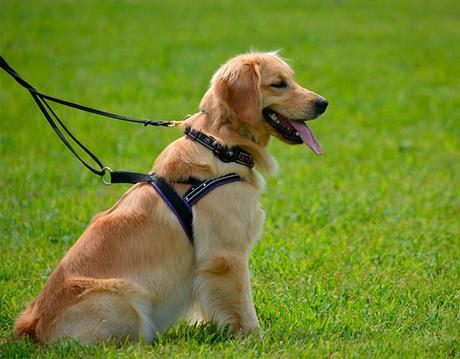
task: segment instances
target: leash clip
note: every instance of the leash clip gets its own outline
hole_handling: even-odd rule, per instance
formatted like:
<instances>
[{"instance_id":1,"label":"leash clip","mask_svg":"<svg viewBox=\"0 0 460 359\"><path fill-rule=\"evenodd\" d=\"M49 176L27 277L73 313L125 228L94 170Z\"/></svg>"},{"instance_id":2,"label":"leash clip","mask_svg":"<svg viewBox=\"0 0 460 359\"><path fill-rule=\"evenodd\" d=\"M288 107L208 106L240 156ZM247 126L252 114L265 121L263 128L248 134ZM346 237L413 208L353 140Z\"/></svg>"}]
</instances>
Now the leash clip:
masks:
<instances>
[{"instance_id":1,"label":"leash clip","mask_svg":"<svg viewBox=\"0 0 460 359\"><path fill-rule=\"evenodd\" d=\"M167 127L173 127L178 126L180 125L182 121L169 121L169 125L168 123Z\"/></svg>"},{"instance_id":2,"label":"leash clip","mask_svg":"<svg viewBox=\"0 0 460 359\"><path fill-rule=\"evenodd\" d=\"M107 186L111 186L112 182L111 181L111 174L113 171L111 168L106 166L101 170L102 172L101 178L103 183ZM110 175L106 176L107 172Z\"/></svg>"}]
</instances>

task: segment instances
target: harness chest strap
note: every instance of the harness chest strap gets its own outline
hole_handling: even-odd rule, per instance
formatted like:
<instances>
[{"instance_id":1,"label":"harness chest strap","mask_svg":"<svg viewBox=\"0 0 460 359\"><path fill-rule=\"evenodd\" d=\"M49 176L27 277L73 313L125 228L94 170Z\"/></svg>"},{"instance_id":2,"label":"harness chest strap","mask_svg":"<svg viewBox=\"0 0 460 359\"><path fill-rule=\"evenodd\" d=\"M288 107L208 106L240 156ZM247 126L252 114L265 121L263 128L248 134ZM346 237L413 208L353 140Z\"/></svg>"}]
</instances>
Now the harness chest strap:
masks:
<instances>
[{"instance_id":1,"label":"harness chest strap","mask_svg":"<svg viewBox=\"0 0 460 359\"><path fill-rule=\"evenodd\" d=\"M194 183L182 198L167 181L160 177L151 174L151 181L149 182L156 191L175 215L181 225L192 245L194 244L193 229L193 214L192 207L207 194L214 189L225 184L244 180L241 177L235 174L228 174L220 177L203 181L193 181Z\"/></svg>"}]
</instances>

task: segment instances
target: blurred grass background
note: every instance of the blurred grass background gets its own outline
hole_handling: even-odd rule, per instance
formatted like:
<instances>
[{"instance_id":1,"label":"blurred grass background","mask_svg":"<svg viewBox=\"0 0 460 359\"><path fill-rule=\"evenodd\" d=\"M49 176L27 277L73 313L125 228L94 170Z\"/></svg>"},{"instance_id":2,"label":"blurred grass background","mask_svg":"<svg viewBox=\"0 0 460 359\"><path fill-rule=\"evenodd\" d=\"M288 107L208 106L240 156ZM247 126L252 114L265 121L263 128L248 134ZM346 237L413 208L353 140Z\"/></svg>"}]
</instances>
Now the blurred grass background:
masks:
<instances>
[{"instance_id":1,"label":"blurred grass background","mask_svg":"<svg viewBox=\"0 0 460 359\"><path fill-rule=\"evenodd\" d=\"M262 205L268 214L264 232L251 257L255 303L266 337L231 338L208 327L192 328L182 324L169 331L155 344L83 347L73 343L36 346L26 341L14 342L11 335L15 317L38 292L55 265L86 226L94 214L112 205L128 186L105 187L73 158L51 131L28 94L4 73L0 74L0 251L0 357L64 356L129 357L141 356L310 357L455 357L459 355L459 285L460 73L460 4L456 1L263 1L25 1L1 0L0 53L24 78L45 93L117 113L155 119L179 119L195 111L214 70L229 57L252 49L265 50L280 49L294 69L300 83L329 99L329 110L311 125L326 153L318 158L303 146L289 147L275 140L269 148L280 162L281 173L269 179ZM156 129L110 121L73 110L56 107L68 125L104 162L114 168L147 172L158 153L181 133L173 129Z\"/></svg>"}]
</instances>

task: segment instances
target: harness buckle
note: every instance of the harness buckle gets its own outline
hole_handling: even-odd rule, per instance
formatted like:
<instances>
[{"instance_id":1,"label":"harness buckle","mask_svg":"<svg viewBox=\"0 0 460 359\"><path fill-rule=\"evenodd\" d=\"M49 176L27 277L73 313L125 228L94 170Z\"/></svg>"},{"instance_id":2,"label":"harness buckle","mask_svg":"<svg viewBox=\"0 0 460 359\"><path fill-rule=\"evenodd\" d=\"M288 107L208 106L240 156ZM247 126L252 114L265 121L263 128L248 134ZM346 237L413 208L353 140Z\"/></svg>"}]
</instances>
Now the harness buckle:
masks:
<instances>
[{"instance_id":1,"label":"harness buckle","mask_svg":"<svg viewBox=\"0 0 460 359\"><path fill-rule=\"evenodd\" d=\"M111 181L111 174L113 171L111 168L106 166L102 169L102 173L101 178L103 183L108 186L111 186L112 182ZM108 173L108 177L107 175Z\"/></svg>"},{"instance_id":2,"label":"harness buckle","mask_svg":"<svg viewBox=\"0 0 460 359\"><path fill-rule=\"evenodd\" d=\"M167 121L169 122L167 126L167 127L171 127L180 126L182 122L183 121ZM190 116L189 114L188 116Z\"/></svg>"}]
</instances>

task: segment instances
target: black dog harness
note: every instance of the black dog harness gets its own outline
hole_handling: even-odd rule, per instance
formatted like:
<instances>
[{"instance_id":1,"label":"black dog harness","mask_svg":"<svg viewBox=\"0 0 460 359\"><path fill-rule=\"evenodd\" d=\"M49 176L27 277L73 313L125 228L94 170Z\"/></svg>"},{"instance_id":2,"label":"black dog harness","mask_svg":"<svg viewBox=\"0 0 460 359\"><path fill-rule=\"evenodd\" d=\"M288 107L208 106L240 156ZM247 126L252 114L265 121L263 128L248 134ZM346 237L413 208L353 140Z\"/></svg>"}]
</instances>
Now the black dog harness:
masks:
<instances>
[{"instance_id":1,"label":"black dog harness","mask_svg":"<svg viewBox=\"0 0 460 359\"><path fill-rule=\"evenodd\" d=\"M61 140L83 165L95 174L101 177L104 183L108 185L115 183L130 183L149 182L176 216L193 246L193 216L192 207L208 193L221 185L244 180L239 176L235 174L228 174L221 177L205 180L201 180L190 178L185 182L192 185L182 198L165 179L152 174L123 171L114 171L105 165L85 146L76 138L64 124L52 108L49 102L53 102L79 110L114 119L153 126L161 126L170 127L178 125L178 121L154 121L146 119L138 119L115 114L93 108L57 98L40 92L27 82L0 56L0 67L16 80L20 85L27 89L50 125ZM184 132L189 139L197 142L209 149L222 161L227 163L232 162L252 168L255 164L252 155L237 146L230 147L223 144L213 137L190 127L185 127ZM97 164L96 168L84 160L70 142L69 137ZM105 175L109 174L110 178L106 180Z\"/></svg>"},{"instance_id":2,"label":"black dog harness","mask_svg":"<svg viewBox=\"0 0 460 359\"><path fill-rule=\"evenodd\" d=\"M174 213L192 245L194 244L193 229L193 214L192 207L207 194L214 189L225 184L244 180L241 177L235 174L229 174L213 179L202 181L192 178L189 181L192 185L182 198L165 179L153 175L150 183L171 210Z\"/></svg>"}]
</instances>

